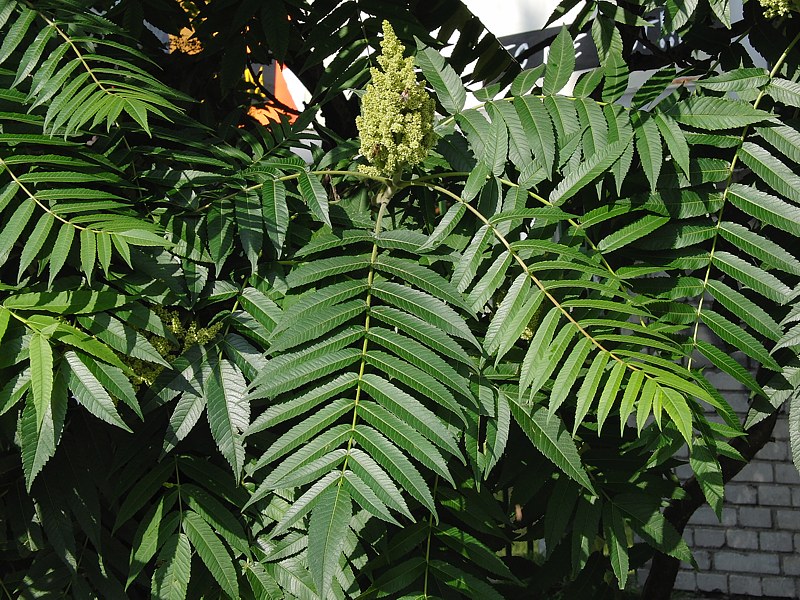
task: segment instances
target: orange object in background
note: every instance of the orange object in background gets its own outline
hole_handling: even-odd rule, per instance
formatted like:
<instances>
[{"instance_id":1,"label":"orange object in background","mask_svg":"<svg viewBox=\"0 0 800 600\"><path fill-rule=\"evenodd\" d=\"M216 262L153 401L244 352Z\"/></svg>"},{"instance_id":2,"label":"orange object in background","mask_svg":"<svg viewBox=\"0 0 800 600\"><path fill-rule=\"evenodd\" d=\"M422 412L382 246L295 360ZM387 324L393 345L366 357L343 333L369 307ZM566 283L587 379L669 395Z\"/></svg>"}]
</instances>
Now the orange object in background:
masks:
<instances>
[{"instance_id":1,"label":"orange object in background","mask_svg":"<svg viewBox=\"0 0 800 600\"><path fill-rule=\"evenodd\" d=\"M272 121L280 122L282 114L289 118L289 122L293 122L297 119L297 114L284 109L279 106L274 106L268 102L263 106L251 106L248 110L248 115L263 125L267 125ZM272 88L275 98L284 105L297 111L297 107L288 88L287 84L282 72L282 67L276 63L274 70L274 79L272 83L264 81L263 84L268 89Z\"/></svg>"}]
</instances>

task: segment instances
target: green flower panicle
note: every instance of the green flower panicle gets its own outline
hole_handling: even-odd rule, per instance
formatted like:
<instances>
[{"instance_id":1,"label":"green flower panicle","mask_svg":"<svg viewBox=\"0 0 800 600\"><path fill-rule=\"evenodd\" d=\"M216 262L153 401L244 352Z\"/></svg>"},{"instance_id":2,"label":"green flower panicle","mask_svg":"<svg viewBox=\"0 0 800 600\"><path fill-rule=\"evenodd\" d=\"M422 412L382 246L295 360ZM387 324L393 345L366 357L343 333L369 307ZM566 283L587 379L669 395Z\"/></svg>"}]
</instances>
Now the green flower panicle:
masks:
<instances>
[{"instance_id":1,"label":"green flower panicle","mask_svg":"<svg viewBox=\"0 0 800 600\"><path fill-rule=\"evenodd\" d=\"M376 58L381 68L371 68L372 81L368 86L362 101L361 115L355 121L361 137L361 153L370 164L360 166L361 172L395 179L405 168L417 164L424 160L435 141L433 127L435 103L426 90L424 81L417 81L412 57L403 57L404 47L395 34L390 24L384 20L380 55Z\"/></svg>"},{"instance_id":2,"label":"green flower panicle","mask_svg":"<svg viewBox=\"0 0 800 600\"><path fill-rule=\"evenodd\" d=\"M795 12L800 11L800 2L797 0L759 0L760 5L764 8L764 16L769 19L785 16L794 11Z\"/></svg>"}]
</instances>

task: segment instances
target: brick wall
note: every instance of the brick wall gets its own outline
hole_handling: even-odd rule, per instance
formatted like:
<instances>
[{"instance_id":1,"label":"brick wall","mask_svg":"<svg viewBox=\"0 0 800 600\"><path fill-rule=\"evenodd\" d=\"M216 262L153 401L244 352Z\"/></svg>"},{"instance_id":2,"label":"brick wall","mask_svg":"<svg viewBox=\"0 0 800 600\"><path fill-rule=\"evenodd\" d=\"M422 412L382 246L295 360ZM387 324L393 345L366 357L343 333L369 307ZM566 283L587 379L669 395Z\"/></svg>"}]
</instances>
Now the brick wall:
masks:
<instances>
[{"instance_id":1,"label":"brick wall","mask_svg":"<svg viewBox=\"0 0 800 600\"><path fill-rule=\"evenodd\" d=\"M800 475L791 460L788 436L788 422L784 412L776 423L772 438L757 455L725 488L725 500L721 523L707 505L696 512L686 528L684 537L692 549L698 564L696 572L687 564L683 564L676 581L675 590L724 593L779 598L800 598ZM740 415L744 415L748 407L747 393L727 377L713 373L708 376ZM692 473L687 464L679 468L679 475L685 478ZM686 448L681 456L686 457Z\"/></svg>"}]
</instances>

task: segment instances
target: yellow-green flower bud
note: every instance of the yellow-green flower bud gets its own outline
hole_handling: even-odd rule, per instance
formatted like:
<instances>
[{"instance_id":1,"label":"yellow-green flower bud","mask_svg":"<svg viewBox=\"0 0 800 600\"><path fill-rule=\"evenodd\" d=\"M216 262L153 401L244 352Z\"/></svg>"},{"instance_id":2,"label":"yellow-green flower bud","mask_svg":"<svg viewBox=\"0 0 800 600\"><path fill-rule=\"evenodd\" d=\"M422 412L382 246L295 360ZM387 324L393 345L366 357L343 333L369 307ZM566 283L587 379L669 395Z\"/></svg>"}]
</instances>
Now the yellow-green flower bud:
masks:
<instances>
[{"instance_id":1,"label":"yellow-green flower bud","mask_svg":"<svg viewBox=\"0 0 800 600\"><path fill-rule=\"evenodd\" d=\"M381 53L377 58L381 69L371 68L372 81L368 86L362 101L361 115L356 120L361 140L361 153L371 165L359 167L366 173L392 178L399 174L405 167L414 165L424 160L435 141L433 126L435 103L425 89L425 83L417 81L412 57L403 58L404 47L395 34L390 24L384 20Z\"/></svg>"}]
</instances>

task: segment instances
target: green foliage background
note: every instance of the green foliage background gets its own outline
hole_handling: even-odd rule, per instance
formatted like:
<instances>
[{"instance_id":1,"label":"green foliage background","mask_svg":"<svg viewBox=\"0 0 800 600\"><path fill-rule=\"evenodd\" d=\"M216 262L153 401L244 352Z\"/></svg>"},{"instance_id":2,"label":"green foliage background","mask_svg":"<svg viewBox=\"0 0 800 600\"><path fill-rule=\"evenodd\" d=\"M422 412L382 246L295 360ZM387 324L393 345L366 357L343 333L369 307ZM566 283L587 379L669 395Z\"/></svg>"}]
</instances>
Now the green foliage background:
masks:
<instances>
[{"instance_id":1,"label":"green foliage background","mask_svg":"<svg viewBox=\"0 0 800 600\"><path fill-rule=\"evenodd\" d=\"M797 18L766 19L759 3L746 1L743 18L732 23L727 1L564 1L553 17L579 5L577 21L550 39L546 64L524 71L458 0L416 2L247 0L180 3L170 0L0 0L0 556L3 594L16 597L185 598L611 598L630 585L630 572L658 553L689 561L692 553L661 509L686 493L673 473L683 444L706 501L720 513L724 483L720 460L740 456L732 442L796 396L800 219ZM366 86L384 18L392 23L437 101L436 144L422 163L387 178L366 169L355 130L358 96L343 92ZM241 81L244 70L273 60L286 63L304 80L314 99L295 121L260 128L243 115L256 97ZM744 424L703 374L712 365L750 389L753 406ZM575 69L574 38L588 31L601 61L566 93ZM201 47L197 54L167 53L152 27L174 35L191 26ZM653 71L629 103L623 99L632 72ZM793 449L800 454L797 408L790 415ZM438 51L456 29L461 36L445 60ZM481 104L467 109L467 84ZM310 165L292 150L311 147ZM768 63L754 65L746 42Z\"/></svg>"}]
</instances>

